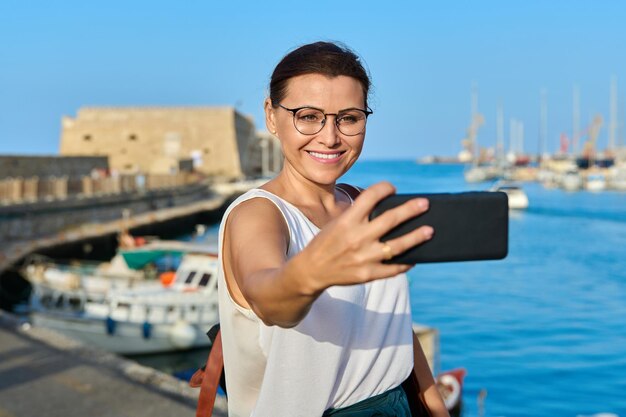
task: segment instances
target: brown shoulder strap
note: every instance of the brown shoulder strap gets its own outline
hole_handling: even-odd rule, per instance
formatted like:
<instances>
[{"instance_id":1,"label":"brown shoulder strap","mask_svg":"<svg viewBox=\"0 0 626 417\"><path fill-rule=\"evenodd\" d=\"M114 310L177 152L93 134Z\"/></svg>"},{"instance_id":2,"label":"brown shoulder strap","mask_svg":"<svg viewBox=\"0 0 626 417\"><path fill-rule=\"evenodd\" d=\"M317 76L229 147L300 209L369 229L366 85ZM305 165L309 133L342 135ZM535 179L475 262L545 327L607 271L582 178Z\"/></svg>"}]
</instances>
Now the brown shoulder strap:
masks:
<instances>
[{"instance_id":1,"label":"brown shoulder strap","mask_svg":"<svg viewBox=\"0 0 626 417\"><path fill-rule=\"evenodd\" d=\"M210 417L212 414L218 386L223 367L223 355L221 339L221 331L219 331L214 341L208 356L204 374L202 380L196 413L196 417Z\"/></svg>"},{"instance_id":2,"label":"brown shoulder strap","mask_svg":"<svg viewBox=\"0 0 626 417\"><path fill-rule=\"evenodd\" d=\"M340 184L336 184L336 187L344 192L354 201L359 196L362 191L362 189L358 187L345 183L338 183Z\"/></svg>"}]
</instances>

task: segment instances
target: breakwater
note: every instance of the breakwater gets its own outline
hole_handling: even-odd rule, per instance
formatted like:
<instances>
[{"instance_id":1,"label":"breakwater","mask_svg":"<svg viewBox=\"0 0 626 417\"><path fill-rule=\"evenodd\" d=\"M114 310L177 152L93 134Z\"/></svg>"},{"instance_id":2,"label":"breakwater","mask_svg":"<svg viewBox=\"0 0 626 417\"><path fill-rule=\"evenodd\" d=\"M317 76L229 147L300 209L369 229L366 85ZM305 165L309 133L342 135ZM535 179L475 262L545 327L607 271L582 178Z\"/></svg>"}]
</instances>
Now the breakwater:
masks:
<instances>
[{"instance_id":1,"label":"breakwater","mask_svg":"<svg viewBox=\"0 0 626 417\"><path fill-rule=\"evenodd\" d=\"M36 253L58 259L77 259L108 260L114 255L118 245L117 238L121 231L127 231L135 235L147 235L170 238L192 231L197 224L210 224L218 222L228 203L238 195L256 184L256 182L236 182L238 183L215 184L199 183L141 193L102 195L87 199L70 198L57 201L42 201L28 205L15 205L0 207L0 228L2 238L0 242L0 307L8 309L28 296L29 287L19 273L20 264L31 254Z\"/></svg>"}]
</instances>

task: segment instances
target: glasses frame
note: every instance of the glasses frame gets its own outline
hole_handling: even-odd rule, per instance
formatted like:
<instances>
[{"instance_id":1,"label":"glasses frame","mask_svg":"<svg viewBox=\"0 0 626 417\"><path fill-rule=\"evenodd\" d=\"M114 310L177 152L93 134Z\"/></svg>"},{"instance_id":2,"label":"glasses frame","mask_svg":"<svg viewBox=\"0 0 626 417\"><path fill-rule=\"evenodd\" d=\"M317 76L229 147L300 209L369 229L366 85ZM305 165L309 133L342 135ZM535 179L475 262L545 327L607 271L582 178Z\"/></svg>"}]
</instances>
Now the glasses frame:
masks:
<instances>
[{"instance_id":1,"label":"glasses frame","mask_svg":"<svg viewBox=\"0 0 626 417\"><path fill-rule=\"evenodd\" d=\"M315 107L309 106L305 106L294 108L290 108L286 107L280 103L276 103L279 107L287 111L292 113L292 117L294 128L300 133L304 135L310 136L315 135L322 131L322 130L326 124L327 116L335 116L335 125L339 132L346 136L356 136L363 133L366 127L368 116L374 113L370 109L366 110L359 108L354 107L342 110L337 113L326 113L321 109ZM311 109L316 110L320 112L324 115L324 118L320 124L320 128L317 132L313 133L304 133L299 130L296 124L296 118L295 120L296 113L303 109ZM360 132L353 134L347 134L342 131L338 122L338 114L349 111L351 110L357 110L363 112L365 115L365 123L362 130Z\"/></svg>"}]
</instances>

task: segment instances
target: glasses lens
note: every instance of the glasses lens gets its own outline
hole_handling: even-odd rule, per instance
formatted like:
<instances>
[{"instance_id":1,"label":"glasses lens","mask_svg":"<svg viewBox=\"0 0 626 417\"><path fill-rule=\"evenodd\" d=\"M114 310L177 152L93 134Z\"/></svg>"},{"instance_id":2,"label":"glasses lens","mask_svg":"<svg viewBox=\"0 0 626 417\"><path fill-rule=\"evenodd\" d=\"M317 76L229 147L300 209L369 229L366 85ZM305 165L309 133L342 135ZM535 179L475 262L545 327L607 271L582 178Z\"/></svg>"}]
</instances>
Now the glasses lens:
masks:
<instances>
[{"instance_id":1,"label":"glasses lens","mask_svg":"<svg viewBox=\"0 0 626 417\"><path fill-rule=\"evenodd\" d=\"M319 132L323 128L325 118L324 113L319 110L310 108L305 108L300 110L294 114L294 123L296 128L300 133L308 135L315 134Z\"/></svg>"},{"instance_id":2,"label":"glasses lens","mask_svg":"<svg viewBox=\"0 0 626 417\"><path fill-rule=\"evenodd\" d=\"M365 113L363 111L354 109L339 113L337 116L337 125L340 132L346 135L351 136L357 135L363 132L365 128L367 118Z\"/></svg>"},{"instance_id":3,"label":"glasses lens","mask_svg":"<svg viewBox=\"0 0 626 417\"><path fill-rule=\"evenodd\" d=\"M320 110L312 108L303 108L294 113L294 125L299 132L306 135L311 135L316 134L321 131L324 126L326 117L324 113ZM350 136L358 135L364 131L367 119L366 113L361 110L355 109L340 112L336 117L336 124L340 132L345 135Z\"/></svg>"}]
</instances>

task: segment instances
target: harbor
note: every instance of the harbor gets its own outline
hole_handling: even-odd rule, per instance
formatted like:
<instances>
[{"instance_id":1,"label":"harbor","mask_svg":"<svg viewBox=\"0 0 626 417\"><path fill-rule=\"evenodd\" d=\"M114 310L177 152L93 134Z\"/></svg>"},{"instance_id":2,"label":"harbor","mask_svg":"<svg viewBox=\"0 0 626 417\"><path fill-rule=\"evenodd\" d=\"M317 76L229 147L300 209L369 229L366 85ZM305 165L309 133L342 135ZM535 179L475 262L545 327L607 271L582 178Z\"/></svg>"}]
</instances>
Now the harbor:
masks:
<instances>
[{"instance_id":1,"label":"harbor","mask_svg":"<svg viewBox=\"0 0 626 417\"><path fill-rule=\"evenodd\" d=\"M204 248L174 240L218 223L226 207L234 198L261 183L280 167L275 138L257 131L251 121L231 108L108 108L79 110L77 118L63 118L60 142L60 156L0 155L0 339L3 373L0 392L0 416L48 415L51 405L59 405L53 415L194 415L199 390L188 387L186 379L138 364L131 356L140 354L203 351L205 359L195 363L195 369L203 365L211 346L205 332L218 321L215 293L215 247ZM158 258L129 265L121 256L122 248L131 255L151 251L154 244L160 247L153 252L185 257L180 265L158 269ZM98 144L102 137L120 139L103 157ZM226 415L225 397L219 397L214 415ZM164 276L176 277L180 279L165 281ZM32 401L33 389L38 401Z\"/></svg>"},{"instance_id":2,"label":"harbor","mask_svg":"<svg viewBox=\"0 0 626 417\"><path fill-rule=\"evenodd\" d=\"M410 323L428 362L417 355L420 381L429 367L444 405L432 389L424 397L433 417L453 417L626 417L626 55L622 51L626 2L458 2L350 3L337 8L250 2L112 2L101 3L0 2L0 232L0 417L102 416L107 417L192 417L202 405L196 383L222 324L227 375L209 372L220 379L213 416L244 415L317 417L401 391L389 389L408 368ZM372 220L352 193L338 186L332 199L332 182L382 190L392 184L396 194L438 194L418 210L427 210L422 246L444 241L449 229L480 225L464 250L475 255L483 244L499 247L498 258L416 263L401 277L354 285L379 273L399 253L384 219ZM465 203L442 216L437 202L458 194L498 201L498 213ZM220 265L218 237L224 214L239 196L272 180L233 211ZM325 288L316 300L289 297L312 289L311 276ZM272 199L287 222L286 229L276 211L256 197ZM455 235L445 250L462 246Z\"/></svg>"},{"instance_id":3,"label":"harbor","mask_svg":"<svg viewBox=\"0 0 626 417\"><path fill-rule=\"evenodd\" d=\"M609 191L626 192L626 147L621 127L624 123L619 106L617 77L612 76L610 84L609 113L605 148L601 149L599 145L605 118L598 112L585 127L581 129L581 115L580 90L575 84L572 90L572 129L561 131L556 144L553 135L549 135L547 91L543 88L540 93L540 104L539 131L536 150L529 150L523 120L511 116L508 125L509 135L505 135L504 107L501 102L497 105L495 123L491 123L491 132L495 132L495 144L487 145L484 138L479 139L479 132L484 129L487 122L478 105L478 85L472 82L470 123L461 142L462 150L455 156L425 156L416 161L421 164L452 163L464 164L463 174L466 182L479 184L500 181L511 184L518 183L537 182L547 189L561 189L569 192L584 191L596 192Z\"/></svg>"},{"instance_id":4,"label":"harbor","mask_svg":"<svg viewBox=\"0 0 626 417\"><path fill-rule=\"evenodd\" d=\"M162 397L163 409L191 413L199 392L186 386L191 373L202 364L211 346L206 331L218 322L216 292L216 227L231 200L266 181L280 166L266 134L250 135L244 149L256 146L257 152L247 152L247 162L227 177L223 171L202 171L201 165L172 156L165 161L167 173L158 165L140 167L141 152L127 172L115 156L4 157L4 179L0 181L0 229L4 237L0 245L0 299L4 307L2 340L9 346L46 339L64 342L52 345L41 355L60 355L58 361L80 358L72 367L90 367L92 358L105 358L114 378L121 376L131 387L127 392L144 391ZM574 156L545 157L541 160L487 159L465 165L448 159L434 163L417 163L405 160L357 163L345 180L364 187L383 180L391 181L402 192L503 191L510 198L510 256L490 268L471 265L416 266L410 273L415 329L452 415L469 417L495 413L521 401L502 392L502 381L480 362L480 352L474 351L462 331L449 321L448 313L439 312L419 295L426 294L450 306L461 296L454 288L478 289L472 277L485 277L496 295L510 284L493 285L505 276L537 273L526 262L528 236L520 234L520 228L528 223L547 224L550 217L580 219L589 211L596 227L612 222L618 232L624 221L620 199L625 194L613 186L590 188L590 172L623 169L624 159L620 150L607 166L598 166L599 158L584 166ZM51 375L55 382L71 379L76 389L83 390L85 407L95 407L105 394L93 399L86 382L77 376ZM491 325L480 331L480 337L493 337L505 344L513 342L496 336L498 324L492 321L491 313L477 320ZM608 248L608 265L603 265L610 277L621 275L618 258ZM577 189L564 187L563 175L576 167L581 178ZM28 415L36 410L18 402L15 409L0 410L13 416ZM472 312L464 312L464 328L479 327ZM225 413L225 397L219 396L216 414ZM589 412L619 410L620 402ZM578 200L582 214L573 214L571 199ZM136 416L134 399L123 404ZM139 109L130 109L135 118L145 114ZM619 235L608 239L619 246ZM91 354L80 357L74 349ZM106 109L106 114L127 111ZM538 408L549 409L548 401ZM522 263L524 272L515 270Z\"/></svg>"},{"instance_id":5,"label":"harbor","mask_svg":"<svg viewBox=\"0 0 626 417\"><path fill-rule=\"evenodd\" d=\"M622 406L618 396L598 408L587 407L579 402L567 402L567 407L558 399L574 394L574 381L581 377L575 366L571 370L556 359L563 355L584 368L587 355L599 355L603 363L615 363L621 351L614 337L621 338L621 331L611 334L618 324L600 314L596 302L583 309L585 288L597 286L594 297L611 309L610 317L621 317L619 298L623 292L621 282L624 278L620 247L626 244L620 234L624 224L623 193L584 191L573 193L558 189L544 189L537 181L524 185L530 201L528 209L510 214L510 253L505 261L417 266L410 274L414 321L426 324L437 331L438 360L433 366L436 372L459 368L466 368L463 391L464 416L505 414L513 405L528 402L528 409L549 409L559 416L575 413L612 412L619 414ZM463 178L463 165L420 165L410 161L364 162L356 165L346 181L365 186L384 178L396 184L399 192L467 191L486 188L488 184L467 183ZM535 371L515 361L515 357L545 365L548 375L564 371L568 377L547 395L530 390L524 396L505 389L510 375L519 374L531 378ZM179 374L184 370L173 365L188 355L185 351L164 356L159 364L152 362L150 356L128 357L133 362L143 362L172 374ZM611 378L614 386L619 387L625 382L605 365L589 365L591 374ZM534 347L525 345L519 335L536 326L548 326L551 330L533 337ZM593 243L593 253L580 252L572 243L579 239ZM214 238L215 222L206 222L206 236L199 239L208 243ZM596 343L614 345L616 351L604 354L595 352ZM571 328L564 325L562 318L574 313L578 324ZM578 347L570 352L561 344L569 338L576 338ZM517 353L509 358L503 353L518 344ZM182 242L195 233L191 227L187 233L176 238ZM567 291L569 301L549 297ZM508 316L509 332L499 320ZM501 365L499 373L490 366L494 360ZM608 286L612 288L610 296L600 290ZM576 326L582 326L584 333L579 333ZM515 310L507 309L512 301ZM540 352L548 348L547 356ZM552 288L545 294L543 288ZM485 299L493 300L483 305Z\"/></svg>"}]
</instances>

